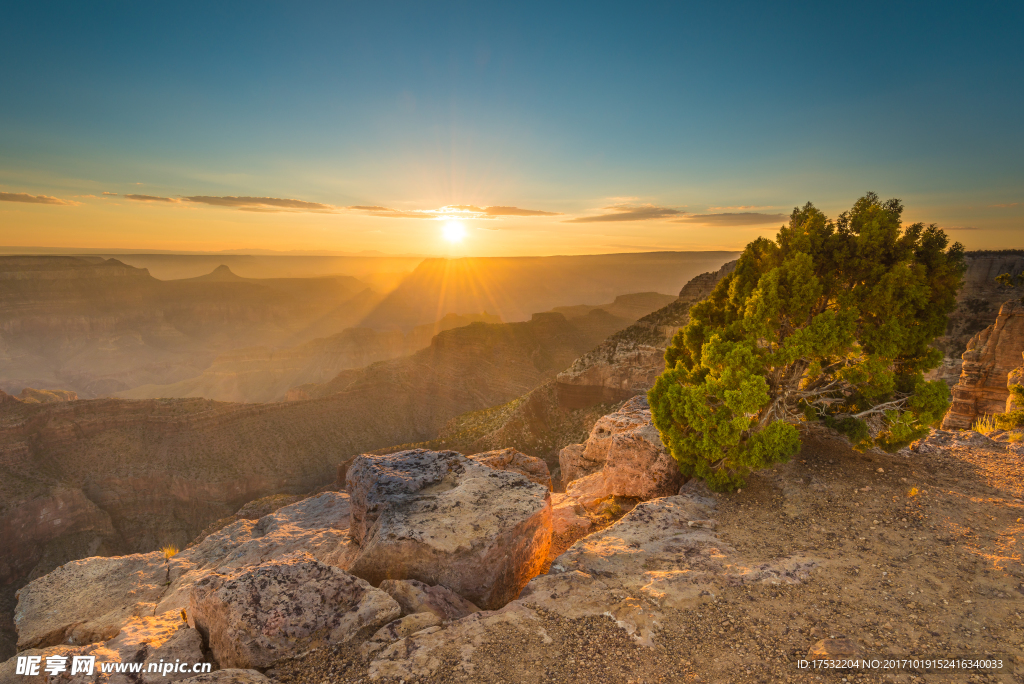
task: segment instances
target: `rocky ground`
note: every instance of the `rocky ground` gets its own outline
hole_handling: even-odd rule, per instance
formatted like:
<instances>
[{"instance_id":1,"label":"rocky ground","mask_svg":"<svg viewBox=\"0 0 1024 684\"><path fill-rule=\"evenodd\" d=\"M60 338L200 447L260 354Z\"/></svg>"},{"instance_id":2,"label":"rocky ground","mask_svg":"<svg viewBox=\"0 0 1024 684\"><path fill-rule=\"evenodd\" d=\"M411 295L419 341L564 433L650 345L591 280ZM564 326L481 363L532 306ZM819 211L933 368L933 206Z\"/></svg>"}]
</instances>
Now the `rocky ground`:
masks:
<instances>
[{"instance_id":1,"label":"rocky ground","mask_svg":"<svg viewBox=\"0 0 1024 684\"><path fill-rule=\"evenodd\" d=\"M717 530L722 541L735 547L740 557L770 561L798 555L815 560L817 568L800 584L724 584L684 609L665 609L651 648L639 644L607 616L570 618L542 608L528 628L514 621L489 628L469 648L454 642L432 675L377 679L383 682L779 682L783 681L1024 682L1024 567L1021 560L1024 509L1023 450L970 433L938 433L917 448L894 454L852 452L841 440L822 434L807 434L801 454L789 464L754 475L743 491L716 496ZM821 639L850 638L865 654L883 656L1003 655L1009 665L1005 672L990 674L911 671L799 672L794 663ZM278 666L272 675L284 683L368 682L368 665L354 651L339 647L321 649Z\"/></svg>"}]
</instances>

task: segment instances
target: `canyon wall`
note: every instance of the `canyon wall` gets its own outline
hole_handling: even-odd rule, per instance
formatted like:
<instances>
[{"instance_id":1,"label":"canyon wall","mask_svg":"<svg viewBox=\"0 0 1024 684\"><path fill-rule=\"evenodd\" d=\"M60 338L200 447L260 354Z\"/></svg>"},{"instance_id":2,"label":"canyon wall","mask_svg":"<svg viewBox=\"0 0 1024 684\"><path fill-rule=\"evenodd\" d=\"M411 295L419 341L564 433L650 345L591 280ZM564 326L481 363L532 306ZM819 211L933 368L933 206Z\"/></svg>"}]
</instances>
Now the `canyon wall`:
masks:
<instances>
[{"instance_id":1,"label":"canyon wall","mask_svg":"<svg viewBox=\"0 0 1024 684\"><path fill-rule=\"evenodd\" d=\"M199 375L221 351L262 344L296 344L352 326L377 304L380 297L352 277L294 278L255 280L240 278L223 269L207 277L178 281L159 281L145 271L114 260L91 257L0 257L0 388L15 394L25 387L67 389L85 398L107 395L144 384L166 384Z\"/></svg>"},{"instance_id":2,"label":"canyon wall","mask_svg":"<svg viewBox=\"0 0 1024 684\"><path fill-rule=\"evenodd\" d=\"M962 357L961 377L952 389L952 400L950 408L942 422L942 429L969 429L979 417L1005 412L1009 392L1007 384L1009 374L1020 366L1024 347L1024 305L1014 300L1003 304L994 323L972 337Z\"/></svg>"}]
</instances>

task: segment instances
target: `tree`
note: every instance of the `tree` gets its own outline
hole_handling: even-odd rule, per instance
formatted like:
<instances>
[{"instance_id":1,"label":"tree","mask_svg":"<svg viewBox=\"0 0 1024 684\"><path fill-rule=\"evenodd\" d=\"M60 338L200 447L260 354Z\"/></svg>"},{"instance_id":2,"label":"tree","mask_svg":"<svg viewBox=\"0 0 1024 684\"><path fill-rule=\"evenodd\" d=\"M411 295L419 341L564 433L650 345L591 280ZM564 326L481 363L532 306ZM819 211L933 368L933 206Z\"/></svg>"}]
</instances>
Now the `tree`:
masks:
<instances>
[{"instance_id":1,"label":"tree","mask_svg":"<svg viewBox=\"0 0 1024 684\"><path fill-rule=\"evenodd\" d=\"M923 373L938 366L943 355L929 343L943 333L965 270L963 245L948 246L948 237L934 225L901 227L902 203L895 199L882 202L870 192L833 222L810 203L793 211L788 225L781 228L774 241L762 237L747 245L733 273L725 277L707 299L692 306L688 325L676 334L665 354L666 369L649 392L653 421L684 475L702 477L712 489L727 490L741 486L750 471L788 460L801 448L797 423L817 420L846 434L859 449L872 443L894 450L914 440L940 419L948 406L948 389L942 381L925 382ZM883 428L872 440L865 418L879 417Z\"/></svg>"}]
</instances>

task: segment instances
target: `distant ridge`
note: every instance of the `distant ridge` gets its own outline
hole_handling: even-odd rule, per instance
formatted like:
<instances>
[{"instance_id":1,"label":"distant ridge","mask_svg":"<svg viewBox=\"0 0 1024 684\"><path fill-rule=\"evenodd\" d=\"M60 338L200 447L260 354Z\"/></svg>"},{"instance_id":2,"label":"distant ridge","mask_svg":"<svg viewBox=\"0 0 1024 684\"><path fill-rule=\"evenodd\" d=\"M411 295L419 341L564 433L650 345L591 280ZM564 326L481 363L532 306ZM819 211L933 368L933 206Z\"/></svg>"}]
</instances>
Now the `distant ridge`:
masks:
<instances>
[{"instance_id":1,"label":"distant ridge","mask_svg":"<svg viewBox=\"0 0 1024 684\"><path fill-rule=\"evenodd\" d=\"M208 274L192 278L182 279L194 282L196 281L219 282L238 282L250 280L234 274L227 265L221 264Z\"/></svg>"}]
</instances>

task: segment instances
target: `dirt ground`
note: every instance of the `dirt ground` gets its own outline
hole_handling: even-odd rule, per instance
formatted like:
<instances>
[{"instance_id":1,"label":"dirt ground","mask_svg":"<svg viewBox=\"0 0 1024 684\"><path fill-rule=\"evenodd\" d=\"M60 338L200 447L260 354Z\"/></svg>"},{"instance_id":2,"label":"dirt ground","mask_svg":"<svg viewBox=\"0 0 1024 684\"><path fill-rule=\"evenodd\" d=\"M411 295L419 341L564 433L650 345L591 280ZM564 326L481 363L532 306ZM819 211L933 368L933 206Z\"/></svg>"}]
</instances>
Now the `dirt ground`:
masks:
<instances>
[{"instance_id":1,"label":"dirt ground","mask_svg":"<svg viewBox=\"0 0 1024 684\"><path fill-rule=\"evenodd\" d=\"M789 464L754 475L742 491L718 496L719 535L747 558L775 559L798 553L818 559L819 565L805 585L723 586L715 599L670 613L652 648L639 646L607 617L569 619L545 612L541 618L552 643L545 644L536 632L500 629L471 656L477 671L466 676L455 653L431 678L409 678L411 682L565 682L574 684L688 682L1024 682L1024 566L1022 562L1024 523L1024 458L1014 449L986 440L927 453L856 453L836 438L807 436L801 454ZM993 673L886 670L800 671L795 664L817 641L834 637L853 639L865 655L902 658L1000 655L1008 664L1004 672ZM367 665L345 647L321 650L277 669L276 678L285 683L367 682Z\"/></svg>"}]
</instances>

